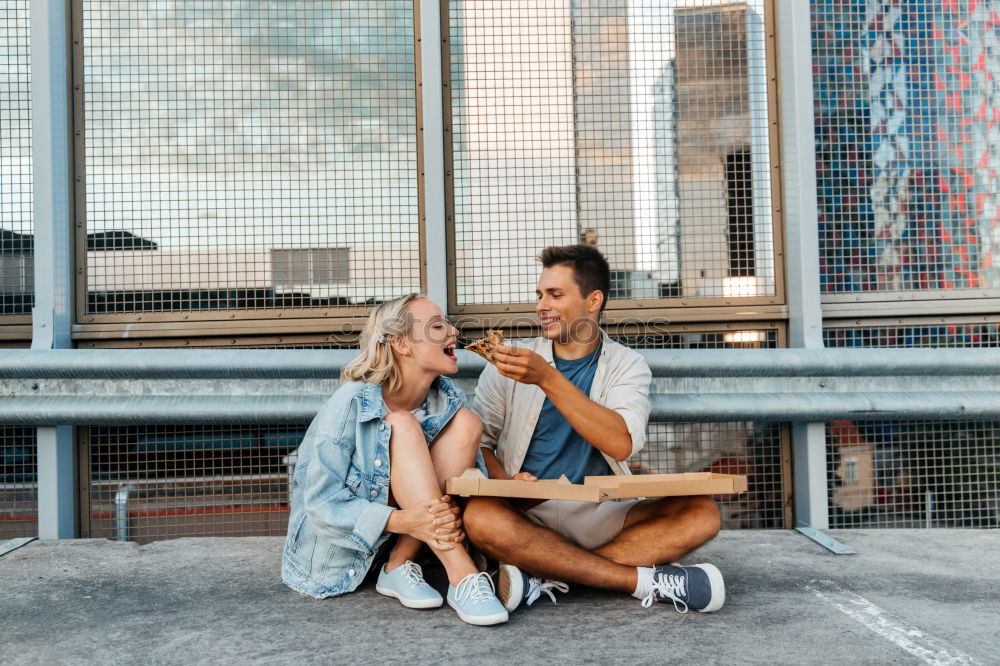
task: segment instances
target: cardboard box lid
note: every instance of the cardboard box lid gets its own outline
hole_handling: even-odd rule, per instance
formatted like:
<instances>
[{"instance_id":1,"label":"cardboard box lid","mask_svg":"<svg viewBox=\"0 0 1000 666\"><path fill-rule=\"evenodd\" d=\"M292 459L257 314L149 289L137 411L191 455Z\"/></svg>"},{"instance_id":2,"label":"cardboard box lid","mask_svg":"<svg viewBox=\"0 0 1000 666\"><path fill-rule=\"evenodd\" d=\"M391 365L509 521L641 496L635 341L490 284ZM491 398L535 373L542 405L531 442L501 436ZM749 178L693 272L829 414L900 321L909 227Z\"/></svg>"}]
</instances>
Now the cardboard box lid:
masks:
<instances>
[{"instance_id":1,"label":"cardboard box lid","mask_svg":"<svg viewBox=\"0 0 1000 666\"><path fill-rule=\"evenodd\" d=\"M628 476L600 476L586 477L583 484L571 484L565 476L558 480L524 481L487 479L478 469L473 468L465 471L462 476L447 480L446 493L462 496L488 496L547 500L551 499L575 501L598 502L622 498L734 494L745 492L747 488L747 476L706 472Z\"/></svg>"},{"instance_id":2,"label":"cardboard box lid","mask_svg":"<svg viewBox=\"0 0 1000 666\"><path fill-rule=\"evenodd\" d=\"M487 479L479 469L472 468L465 471L461 476L448 479L446 485L446 493L462 496L487 496L532 499L599 502L606 493L598 486L588 486L570 483L564 475L558 480L547 480L531 481Z\"/></svg>"},{"instance_id":3,"label":"cardboard box lid","mask_svg":"<svg viewBox=\"0 0 1000 666\"><path fill-rule=\"evenodd\" d=\"M583 484L600 488L611 498L625 498L704 495L727 495L745 492L748 486L747 477L743 475L734 475L709 472L656 474L629 476L602 476L586 477Z\"/></svg>"}]
</instances>

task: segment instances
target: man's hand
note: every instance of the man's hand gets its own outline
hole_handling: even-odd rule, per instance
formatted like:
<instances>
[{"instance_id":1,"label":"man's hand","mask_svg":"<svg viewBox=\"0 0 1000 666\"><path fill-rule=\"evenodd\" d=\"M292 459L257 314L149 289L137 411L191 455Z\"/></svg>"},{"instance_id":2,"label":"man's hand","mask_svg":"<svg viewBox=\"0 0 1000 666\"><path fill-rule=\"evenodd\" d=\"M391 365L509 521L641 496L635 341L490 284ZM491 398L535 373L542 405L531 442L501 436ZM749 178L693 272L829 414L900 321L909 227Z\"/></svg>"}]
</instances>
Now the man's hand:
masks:
<instances>
[{"instance_id":1,"label":"man's hand","mask_svg":"<svg viewBox=\"0 0 1000 666\"><path fill-rule=\"evenodd\" d=\"M539 354L527 349L498 345L494 353L494 362L501 375L522 383L538 385L552 403L580 436L603 453L617 461L625 461L632 453L632 438L624 418L614 410L605 407L592 400L554 367L548 364Z\"/></svg>"},{"instance_id":2,"label":"man's hand","mask_svg":"<svg viewBox=\"0 0 1000 666\"><path fill-rule=\"evenodd\" d=\"M525 499L513 499L509 500L512 505L523 511L527 511L544 502L546 500ZM533 482L539 481L537 477L527 472L519 472L512 477L513 480Z\"/></svg>"},{"instance_id":3,"label":"man's hand","mask_svg":"<svg viewBox=\"0 0 1000 666\"><path fill-rule=\"evenodd\" d=\"M531 350L503 345L498 345L493 356L494 362L501 375L525 384L540 385L551 378L553 372L557 372L544 358Z\"/></svg>"}]
</instances>

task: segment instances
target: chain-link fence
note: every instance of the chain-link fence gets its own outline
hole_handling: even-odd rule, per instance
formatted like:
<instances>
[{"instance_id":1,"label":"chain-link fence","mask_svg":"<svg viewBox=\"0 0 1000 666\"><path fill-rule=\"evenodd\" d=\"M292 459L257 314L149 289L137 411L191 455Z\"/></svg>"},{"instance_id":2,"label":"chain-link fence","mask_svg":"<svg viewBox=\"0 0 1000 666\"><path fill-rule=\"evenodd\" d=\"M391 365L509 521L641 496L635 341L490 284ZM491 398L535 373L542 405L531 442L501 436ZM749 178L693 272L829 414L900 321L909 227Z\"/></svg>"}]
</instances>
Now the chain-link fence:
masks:
<instances>
[{"instance_id":1,"label":"chain-link fence","mask_svg":"<svg viewBox=\"0 0 1000 666\"><path fill-rule=\"evenodd\" d=\"M839 527L1000 527L1000 422L933 421L909 422L833 422L827 425L828 476L830 489L831 525ZM914 321L828 322L824 335L827 347L911 348L1000 348L1000 316L972 318L951 318Z\"/></svg>"},{"instance_id":2,"label":"chain-link fence","mask_svg":"<svg viewBox=\"0 0 1000 666\"><path fill-rule=\"evenodd\" d=\"M827 347L923 348L961 348L1000 347L1000 316L985 316L974 319L953 317L930 319L897 320L893 322L872 322L866 326L860 322L838 323L828 322L824 332L824 340Z\"/></svg>"},{"instance_id":3,"label":"chain-link fence","mask_svg":"<svg viewBox=\"0 0 1000 666\"><path fill-rule=\"evenodd\" d=\"M77 51L79 186L85 188L86 227L78 240L78 260L86 275L78 287L82 323L123 319L125 313L143 313L142 322L193 318L269 318L301 310L300 316L334 316L360 312L372 303L421 288L417 168L414 16L412 0L374 0L328 3L147 3L134 0L77 0L75 10L81 17Z\"/></svg>"},{"instance_id":4,"label":"chain-link fence","mask_svg":"<svg viewBox=\"0 0 1000 666\"><path fill-rule=\"evenodd\" d=\"M136 0L74 0L78 210L78 331L81 347L351 348L362 317L375 302L422 288L423 267L417 118L418 80L413 0L355 0L330 4L141 3ZM689 306L701 322L729 321L709 308L726 304L783 304L781 222L777 213L774 46L770 0L450 0L443 2L449 312L482 317L462 335L475 338L498 317L528 315L534 296L538 251L547 245L586 242L600 247L612 263L611 337L635 348L770 348L785 346L782 321L655 325L641 308ZM1000 295L1000 0L960 3L812 0L822 290L826 300ZM87 533L145 540L188 534L277 534L283 532L287 471L300 431L279 428L81 428ZM997 423L831 423L828 428L831 519L835 525L996 525ZM0 10L0 323L26 323L33 299L28 1L8 0ZM785 428L761 423L653 423L635 471L736 471L750 476L750 493L724 501L728 527L788 526L788 461ZM831 347L1000 347L1000 318L986 317L826 323L825 341ZM34 430L4 428L1 528L34 532ZM234 327L241 319L353 318L351 330L296 327L290 336ZM136 324L157 327L123 341L119 328ZM512 338L536 333L527 319L508 328Z\"/></svg>"},{"instance_id":5,"label":"chain-link fence","mask_svg":"<svg viewBox=\"0 0 1000 666\"><path fill-rule=\"evenodd\" d=\"M357 349L357 335L349 334L330 334L328 335L284 335L211 338L174 338L134 340L81 341L78 346L82 349L110 348L135 349L139 348L152 349L181 349L185 348L218 349Z\"/></svg>"},{"instance_id":6,"label":"chain-link fence","mask_svg":"<svg viewBox=\"0 0 1000 666\"><path fill-rule=\"evenodd\" d=\"M582 242L596 245L608 257L612 270L611 308L635 306L635 302L706 299L703 304L777 296L782 288L776 281L775 217L772 213L767 42L765 35L765 2L613 0L507 2L503 0L451 0L447 3L449 39L445 54L450 82L451 243L452 273L451 311L462 313L530 310L538 269L534 258L542 247Z\"/></svg>"},{"instance_id":7,"label":"chain-link fence","mask_svg":"<svg viewBox=\"0 0 1000 666\"><path fill-rule=\"evenodd\" d=\"M836 528L859 527L1000 527L1000 422L964 422L935 420L918 422L882 422L872 423L839 421L828 424L828 474L830 481L830 524Z\"/></svg>"},{"instance_id":8,"label":"chain-link fence","mask_svg":"<svg viewBox=\"0 0 1000 666\"><path fill-rule=\"evenodd\" d=\"M16 537L37 535L37 450L35 429L18 427L0 426L0 540Z\"/></svg>"},{"instance_id":9,"label":"chain-link fence","mask_svg":"<svg viewBox=\"0 0 1000 666\"><path fill-rule=\"evenodd\" d=\"M84 493L84 536L113 538L143 542L182 536L244 536L284 534L287 524L290 482L295 453L305 428L167 427L147 426L139 427L107 427L82 429L81 465L90 491Z\"/></svg>"},{"instance_id":10,"label":"chain-link fence","mask_svg":"<svg viewBox=\"0 0 1000 666\"><path fill-rule=\"evenodd\" d=\"M0 6L0 324L24 321L30 314L33 303L33 241L31 147L29 8L29 0L5 0Z\"/></svg>"}]
</instances>

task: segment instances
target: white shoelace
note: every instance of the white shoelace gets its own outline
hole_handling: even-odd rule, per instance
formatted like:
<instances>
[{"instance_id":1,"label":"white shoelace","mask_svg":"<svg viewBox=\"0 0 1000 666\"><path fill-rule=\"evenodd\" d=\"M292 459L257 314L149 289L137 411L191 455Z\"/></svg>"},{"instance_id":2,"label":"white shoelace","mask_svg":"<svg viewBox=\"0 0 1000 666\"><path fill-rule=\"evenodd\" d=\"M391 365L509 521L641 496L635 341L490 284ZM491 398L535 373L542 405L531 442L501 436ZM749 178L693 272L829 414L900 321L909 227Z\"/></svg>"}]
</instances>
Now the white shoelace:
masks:
<instances>
[{"instance_id":1,"label":"white shoelace","mask_svg":"<svg viewBox=\"0 0 1000 666\"><path fill-rule=\"evenodd\" d=\"M405 578L412 587L417 587L425 582L422 574L422 570L421 566L412 561L408 560L402 565L401 564L402 573Z\"/></svg>"},{"instance_id":2,"label":"white shoelace","mask_svg":"<svg viewBox=\"0 0 1000 666\"><path fill-rule=\"evenodd\" d=\"M675 610L685 614L688 610L688 605L681 597L686 595L686 577L678 575L666 574L661 574L655 576L649 593L641 602L642 607L649 608L654 601L655 593L659 592L661 597L672 600Z\"/></svg>"},{"instance_id":3,"label":"white shoelace","mask_svg":"<svg viewBox=\"0 0 1000 666\"><path fill-rule=\"evenodd\" d=\"M528 582L528 593L526 599L526 604L530 607L543 593L547 594L553 603L557 605L557 600L552 590L567 593L569 589L569 585L561 581L551 580L542 581L541 579L532 577Z\"/></svg>"},{"instance_id":4,"label":"white shoelace","mask_svg":"<svg viewBox=\"0 0 1000 666\"><path fill-rule=\"evenodd\" d=\"M493 582L489 575L484 572L474 574L470 574L463 578L455 589L455 601L460 604L469 599L475 603L495 597L495 590Z\"/></svg>"}]
</instances>

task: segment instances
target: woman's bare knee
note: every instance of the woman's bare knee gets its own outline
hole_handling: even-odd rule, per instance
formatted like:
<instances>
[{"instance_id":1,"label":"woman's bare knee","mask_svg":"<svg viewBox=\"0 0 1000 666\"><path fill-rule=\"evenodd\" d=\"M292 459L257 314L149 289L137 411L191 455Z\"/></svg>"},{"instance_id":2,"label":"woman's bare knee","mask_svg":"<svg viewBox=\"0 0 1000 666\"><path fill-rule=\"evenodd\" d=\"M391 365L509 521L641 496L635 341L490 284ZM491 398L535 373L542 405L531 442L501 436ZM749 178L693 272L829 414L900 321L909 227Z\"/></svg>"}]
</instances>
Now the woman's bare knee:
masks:
<instances>
[{"instance_id":1,"label":"woman's bare knee","mask_svg":"<svg viewBox=\"0 0 1000 666\"><path fill-rule=\"evenodd\" d=\"M417 420L411 413L402 411L394 411L385 417L385 421L390 424L392 429L390 441L390 445L398 445L403 441L425 442L420 424Z\"/></svg>"},{"instance_id":2,"label":"woman's bare knee","mask_svg":"<svg viewBox=\"0 0 1000 666\"><path fill-rule=\"evenodd\" d=\"M441 486L445 486L448 478L459 475L467 469L475 465L482 429L481 421L475 413L465 408L461 408L431 445L433 463Z\"/></svg>"},{"instance_id":3,"label":"woman's bare knee","mask_svg":"<svg viewBox=\"0 0 1000 666\"><path fill-rule=\"evenodd\" d=\"M470 409L463 407L458 410L446 427L446 431L449 435L453 435L463 446L474 449L477 448L480 442L483 429L482 421L478 415Z\"/></svg>"},{"instance_id":4,"label":"woman's bare knee","mask_svg":"<svg viewBox=\"0 0 1000 666\"><path fill-rule=\"evenodd\" d=\"M456 413L456 417L462 421L471 428L474 428L480 431L482 430L482 421L478 415L472 410L463 406Z\"/></svg>"},{"instance_id":5,"label":"woman's bare knee","mask_svg":"<svg viewBox=\"0 0 1000 666\"><path fill-rule=\"evenodd\" d=\"M396 410L387 415L384 420L394 427L410 427L415 426L419 427L419 423L414 415L408 411L400 410Z\"/></svg>"}]
</instances>

